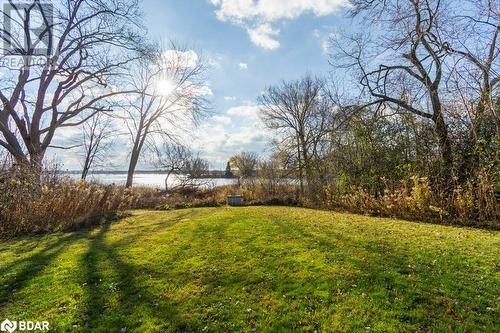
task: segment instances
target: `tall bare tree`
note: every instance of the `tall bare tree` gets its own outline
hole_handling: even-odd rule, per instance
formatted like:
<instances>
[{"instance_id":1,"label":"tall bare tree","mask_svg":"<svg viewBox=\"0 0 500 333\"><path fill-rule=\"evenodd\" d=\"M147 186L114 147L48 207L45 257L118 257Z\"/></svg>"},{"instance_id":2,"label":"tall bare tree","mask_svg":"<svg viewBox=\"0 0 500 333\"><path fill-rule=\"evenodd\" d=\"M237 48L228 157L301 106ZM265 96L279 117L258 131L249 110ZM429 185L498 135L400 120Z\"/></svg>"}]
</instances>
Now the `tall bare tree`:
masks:
<instances>
[{"instance_id":1,"label":"tall bare tree","mask_svg":"<svg viewBox=\"0 0 500 333\"><path fill-rule=\"evenodd\" d=\"M61 0L50 5L38 0L28 2L20 3L11 0L0 11L9 24L1 25L0 34L4 46L0 57L1 69L4 76L0 82L0 145L6 148L19 163L25 163L39 169L46 152L60 128L80 125L101 111L110 111L112 107L112 98L127 92L118 87L125 66L134 59L141 56L144 37L138 33L139 12L137 0Z\"/></svg>"},{"instance_id":2,"label":"tall bare tree","mask_svg":"<svg viewBox=\"0 0 500 333\"><path fill-rule=\"evenodd\" d=\"M187 162L184 169L182 171L187 181L186 185L194 186L198 186L206 182L203 180L209 173L209 162L198 155L190 157Z\"/></svg>"},{"instance_id":3,"label":"tall bare tree","mask_svg":"<svg viewBox=\"0 0 500 333\"><path fill-rule=\"evenodd\" d=\"M342 39L332 38L333 50L332 63L357 69L361 85L373 98L372 104L385 104L406 111L433 122L438 139L443 166L443 177L446 183L450 183L453 167L453 154L448 125L446 121L443 99L443 68L448 54L438 29L441 23L442 13L447 9L441 0L353 0L352 14L360 18L365 24L369 24L384 32L379 34L360 34Z\"/></svg>"},{"instance_id":4,"label":"tall bare tree","mask_svg":"<svg viewBox=\"0 0 500 333\"><path fill-rule=\"evenodd\" d=\"M81 179L85 181L91 168L94 168L104 162L109 160L109 151L113 143L111 139L115 137L119 133L113 128L112 119L103 114L100 113L95 115L92 119L83 124L81 132L82 136L83 159Z\"/></svg>"},{"instance_id":5,"label":"tall bare tree","mask_svg":"<svg viewBox=\"0 0 500 333\"><path fill-rule=\"evenodd\" d=\"M296 164L302 193L304 192L304 180L312 180L313 159L321 155L333 120L333 114L324 81L307 75L301 79L291 82L282 82L280 86L269 87L259 99L259 103L262 105L261 116L264 123L269 129L277 132L277 144L278 150L288 155L289 164Z\"/></svg>"},{"instance_id":6,"label":"tall bare tree","mask_svg":"<svg viewBox=\"0 0 500 333\"><path fill-rule=\"evenodd\" d=\"M138 66L132 69L131 76L133 90L140 92L132 97L126 108L126 121L131 137L132 144L126 186L131 187L133 183L133 176L143 148L149 143L154 147L154 138L160 136L175 137L179 130L187 130L206 109L207 102L206 97L207 93L204 76L205 65L195 52L177 49L174 47L170 50L159 50L153 58L139 62Z\"/></svg>"},{"instance_id":7,"label":"tall bare tree","mask_svg":"<svg viewBox=\"0 0 500 333\"><path fill-rule=\"evenodd\" d=\"M488 132L487 136L499 135L500 125L498 111L495 105L494 92L499 83L499 62L500 50L498 39L500 32L499 2L488 0L403 0L352 0L351 12L359 24L370 24L374 29L364 29L362 33L341 38L332 38L332 64L356 69L362 88L372 97L369 104L383 104L391 108L411 113L433 124L438 141L442 164L442 180L449 185L455 170L454 161L463 156L455 156L451 137L461 123L471 132L472 140L478 142L482 132ZM470 147L471 154L475 154L474 147Z\"/></svg>"},{"instance_id":8,"label":"tall bare tree","mask_svg":"<svg viewBox=\"0 0 500 333\"><path fill-rule=\"evenodd\" d=\"M500 98L500 5L498 1L482 0L464 0L448 11L446 24L440 26L442 33L447 39L442 45L449 53L451 57L447 82L447 87L454 99L459 101L454 103L455 114L459 114L460 134L462 138L457 148L460 152L458 165L460 178L469 177L477 177L478 173L490 168L496 164L498 169L498 144L500 140L500 109L498 105Z\"/></svg>"},{"instance_id":9,"label":"tall bare tree","mask_svg":"<svg viewBox=\"0 0 500 333\"><path fill-rule=\"evenodd\" d=\"M464 0L447 15L448 21L440 29L446 37L446 41L442 45L454 58L452 65L452 72L457 74L455 84L464 88L472 88L476 90L476 112L475 117L478 121L473 123L473 131L477 132L482 115L487 112L493 115L498 134L500 134L500 111L495 108L493 96L494 91L500 84L500 5L497 1L485 0Z\"/></svg>"}]
</instances>

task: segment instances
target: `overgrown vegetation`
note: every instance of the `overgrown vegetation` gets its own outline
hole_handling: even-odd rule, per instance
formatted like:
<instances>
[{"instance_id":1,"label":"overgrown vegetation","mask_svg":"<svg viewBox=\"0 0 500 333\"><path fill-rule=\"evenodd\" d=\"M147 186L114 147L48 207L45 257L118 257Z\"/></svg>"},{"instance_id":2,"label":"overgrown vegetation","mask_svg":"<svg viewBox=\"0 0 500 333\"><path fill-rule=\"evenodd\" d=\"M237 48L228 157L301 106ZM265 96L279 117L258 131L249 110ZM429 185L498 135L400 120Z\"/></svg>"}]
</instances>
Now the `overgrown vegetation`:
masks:
<instances>
[{"instance_id":1,"label":"overgrown vegetation","mask_svg":"<svg viewBox=\"0 0 500 333\"><path fill-rule=\"evenodd\" d=\"M498 6L489 1L474 0L458 1L386 1L352 0L350 10L356 29L350 33L336 32L330 40L332 77L325 78L306 75L301 78L270 85L259 98L262 122L274 135L275 156L266 163L275 165L275 173L287 173L286 178L299 180L301 200L310 205L425 220L440 220L479 225L498 224L499 216L498 198L500 191L500 83L498 71L500 52L497 41L500 36Z\"/></svg>"},{"instance_id":2,"label":"overgrown vegetation","mask_svg":"<svg viewBox=\"0 0 500 333\"><path fill-rule=\"evenodd\" d=\"M35 234L62 231L74 230L82 227L99 224L115 217L128 209L157 207L165 201L164 195L157 190L149 188L140 188L128 189L117 186L108 186L80 181L74 181L61 176L60 172L54 167L43 170L41 176L18 166L9 166L7 170L3 170L0 175L0 238L6 238L26 234Z\"/></svg>"},{"instance_id":3,"label":"overgrown vegetation","mask_svg":"<svg viewBox=\"0 0 500 333\"><path fill-rule=\"evenodd\" d=\"M405 219L500 229L496 214L498 208L494 189L488 182L481 188L485 201L475 201L474 187L456 188L451 197L452 202L445 205L439 201L442 197L433 191L428 178L413 177L391 191L386 189L382 194L376 195L359 185L348 185L345 180L324 186L321 191L308 196L302 194L300 185L294 180L289 178L289 172L279 168L277 161L263 161L253 165L252 170L247 170L248 176L243 176L238 185L231 185L218 187L180 186L167 191L145 187L126 188L122 186L104 185L82 181L75 181L61 175L56 165L44 170L41 175L41 181L37 181L38 177L17 167L10 167L4 170L0 178L0 237L5 238L28 234L35 234L74 230L82 227L100 224L121 215L132 209L145 209L168 210L199 207L221 207L226 205L227 195L242 194L245 205L271 205L298 206L345 211L378 216L397 217ZM448 210L441 207L453 208ZM256 161L257 156L251 158Z\"/></svg>"}]
</instances>

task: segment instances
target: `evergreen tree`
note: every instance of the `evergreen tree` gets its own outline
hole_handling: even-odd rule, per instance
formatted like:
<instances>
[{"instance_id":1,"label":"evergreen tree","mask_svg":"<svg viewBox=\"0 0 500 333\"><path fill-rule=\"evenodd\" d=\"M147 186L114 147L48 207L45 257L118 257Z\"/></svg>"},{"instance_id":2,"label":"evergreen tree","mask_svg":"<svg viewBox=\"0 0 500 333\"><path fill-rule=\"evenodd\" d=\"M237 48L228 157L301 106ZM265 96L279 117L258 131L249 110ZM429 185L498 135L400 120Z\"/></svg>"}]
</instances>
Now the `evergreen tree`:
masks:
<instances>
[{"instance_id":1,"label":"evergreen tree","mask_svg":"<svg viewBox=\"0 0 500 333\"><path fill-rule=\"evenodd\" d=\"M230 162L228 161L226 166L225 175L226 178L233 178L234 176L234 175L231 169Z\"/></svg>"}]
</instances>

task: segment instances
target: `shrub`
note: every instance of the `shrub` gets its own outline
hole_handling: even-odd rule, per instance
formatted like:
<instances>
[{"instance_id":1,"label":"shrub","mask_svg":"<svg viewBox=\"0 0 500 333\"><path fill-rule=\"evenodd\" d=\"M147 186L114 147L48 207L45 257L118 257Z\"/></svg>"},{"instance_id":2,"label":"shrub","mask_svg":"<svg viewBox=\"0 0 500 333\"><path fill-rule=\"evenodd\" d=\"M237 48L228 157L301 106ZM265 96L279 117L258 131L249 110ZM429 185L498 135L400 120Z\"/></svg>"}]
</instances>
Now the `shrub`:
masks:
<instances>
[{"instance_id":1,"label":"shrub","mask_svg":"<svg viewBox=\"0 0 500 333\"><path fill-rule=\"evenodd\" d=\"M0 235L7 236L13 236L21 234L46 232L72 229L91 224L104 218L108 218L117 213L121 200L122 193L118 188L98 186L81 182L75 183L68 181L61 181L56 185L49 187L45 185L36 185L31 182L14 178L10 178L3 186L2 197L0 209L1 220L0 225Z\"/></svg>"},{"instance_id":2,"label":"shrub","mask_svg":"<svg viewBox=\"0 0 500 333\"><path fill-rule=\"evenodd\" d=\"M126 189L122 187L102 185L80 181L76 182L51 172L49 177L45 176L46 170L41 176L37 176L31 172L18 168L11 168L9 173L4 172L0 178L0 237L11 237L24 234L31 234L70 230L99 223L116 215L128 209L137 208L152 208L164 201L160 192L153 189L142 188Z\"/></svg>"},{"instance_id":3,"label":"shrub","mask_svg":"<svg viewBox=\"0 0 500 333\"><path fill-rule=\"evenodd\" d=\"M360 187L353 187L347 194L344 189L339 189L334 185L325 186L325 208L346 210L352 212L402 218L412 220L439 222L444 222L452 224L470 225L500 229L498 221L500 214L495 196L493 184L480 180L475 188L471 182L467 183L465 187L455 186L451 197L433 189L427 177L412 176L408 182L403 182L400 188L393 190L386 189L382 195L377 196L366 191ZM410 189L406 184L411 183Z\"/></svg>"}]
</instances>

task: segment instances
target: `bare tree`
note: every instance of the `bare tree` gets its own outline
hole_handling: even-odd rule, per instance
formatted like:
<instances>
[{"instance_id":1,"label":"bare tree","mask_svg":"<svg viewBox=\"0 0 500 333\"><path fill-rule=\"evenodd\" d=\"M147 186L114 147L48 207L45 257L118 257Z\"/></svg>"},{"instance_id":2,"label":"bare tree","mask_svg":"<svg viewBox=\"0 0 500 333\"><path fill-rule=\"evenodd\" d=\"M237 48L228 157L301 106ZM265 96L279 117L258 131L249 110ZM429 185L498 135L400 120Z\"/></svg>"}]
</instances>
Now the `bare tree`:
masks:
<instances>
[{"instance_id":1,"label":"bare tree","mask_svg":"<svg viewBox=\"0 0 500 333\"><path fill-rule=\"evenodd\" d=\"M472 126L473 135L477 136L481 129L482 117L485 112L490 113L493 117L496 127L497 134L500 134L500 111L495 108L495 102L493 98L493 92L500 84L500 45L499 41L500 33L500 6L497 2L489 0L463 0L460 5L448 14L448 21L441 29L447 38L442 45L454 58L452 65L452 74L456 74L454 83L459 93L462 93L463 89L471 88L475 90L477 103Z\"/></svg>"},{"instance_id":2,"label":"bare tree","mask_svg":"<svg viewBox=\"0 0 500 333\"><path fill-rule=\"evenodd\" d=\"M109 151L113 143L111 139L117 135L117 131L113 128L112 119L100 113L95 115L92 119L82 125L82 135L83 159L81 179L85 181L90 169L99 165L109 159Z\"/></svg>"},{"instance_id":3,"label":"bare tree","mask_svg":"<svg viewBox=\"0 0 500 333\"><path fill-rule=\"evenodd\" d=\"M279 154L276 154L268 160L264 160L259 162L259 183L262 188L264 192L271 196L280 196L280 187L289 183L288 180L287 170L285 170L284 166Z\"/></svg>"},{"instance_id":4,"label":"bare tree","mask_svg":"<svg viewBox=\"0 0 500 333\"><path fill-rule=\"evenodd\" d=\"M366 34L332 39L333 48L332 62L337 66L341 61L343 66L357 68L361 85L375 99L368 104L388 104L393 107L406 111L433 122L438 139L443 165L445 183L450 183L453 167L453 154L442 96L443 92L443 68L448 52L443 46L443 41L438 30L445 4L438 0L407 0L403 1L369 0L354 0L352 9L353 15L361 17L363 24L372 24L385 33L372 36Z\"/></svg>"},{"instance_id":5,"label":"bare tree","mask_svg":"<svg viewBox=\"0 0 500 333\"><path fill-rule=\"evenodd\" d=\"M168 183L170 176L174 173L178 173L186 172L192 159L192 153L185 146L178 144L172 143L169 141L164 141L161 145L155 147L155 160L154 162L155 166L166 172L165 181L165 190L168 191L169 189Z\"/></svg>"},{"instance_id":6,"label":"bare tree","mask_svg":"<svg viewBox=\"0 0 500 333\"><path fill-rule=\"evenodd\" d=\"M333 110L330 104L324 81L308 75L299 80L291 82L283 82L280 86L269 87L259 99L259 102L262 106L261 115L264 123L268 128L277 132L277 148L288 156L289 165L295 161L302 194L304 190L304 179L312 181L312 172L313 160L324 152L325 144L333 119Z\"/></svg>"},{"instance_id":7,"label":"bare tree","mask_svg":"<svg viewBox=\"0 0 500 333\"><path fill-rule=\"evenodd\" d=\"M112 98L127 92L118 87L125 66L134 59L140 57L144 38L138 32L139 12L137 0L89 0L59 1L51 7L37 0L21 5L9 0L8 11L1 10L1 14L10 22L10 29L4 24L0 29L0 38L11 47L2 50L1 65L5 74L0 83L0 98L2 102L0 109L0 145L6 148L19 163L26 163L39 170L46 151L60 128L81 125L100 111L110 111L113 105ZM13 59L21 59L20 68L15 69L11 68L12 56L20 56ZM37 32L39 40L31 40L33 31ZM45 29L39 30L40 21L44 22ZM45 41L45 48L40 48L41 40Z\"/></svg>"},{"instance_id":8,"label":"bare tree","mask_svg":"<svg viewBox=\"0 0 500 333\"><path fill-rule=\"evenodd\" d=\"M194 156L188 160L183 170L183 173L188 177L186 178L195 179L201 179L207 175L209 170L209 162L199 156Z\"/></svg>"},{"instance_id":9,"label":"bare tree","mask_svg":"<svg viewBox=\"0 0 500 333\"><path fill-rule=\"evenodd\" d=\"M259 162L259 158L257 154L252 152L243 152L238 155L231 157L230 164L234 167L235 171L239 178L239 180L244 180L242 181L248 180L255 177L257 169Z\"/></svg>"},{"instance_id":10,"label":"bare tree","mask_svg":"<svg viewBox=\"0 0 500 333\"><path fill-rule=\"evenodd\" d=\"M454 111L452 115L459 115L455 121L460 139L456 147L459 151L458 162L459 177L477 177L479 173L484 171L494 165L497 160L497 149L500 138L500 111L497 103L500 99L500 3L494 1L486 0L463 0L460 4L448 12L446 24L439 26L447 40L443 45L450 55L451 59L448 64L449 70L447 81L447 88L456 101L452 106Z\"/></svg>"},{"instance_id":11,"label":"bare tree","mask_svg":"<svg viewBox=\"0 0 500 333\"><path fill-rule=\"evenodd\" d=\"M500 30L498 10L498 4L489 0L442 1L438 0L406 0L402 1L390 0L352 0L352 14L364 24L371 24L375 29L366 29L367 33L360 33L342 38L332 38L332 64L343 67L356 68L361 86L372 98L368 105L386 105L390 108L408 112L433 123L439 146L442 164L441 175L445 185L445 190L449 190L454 168L454 156L450 131L450 118L455 116L456 110L467 108L472 99L478 100L477 107L473 106L471 125L461 118L473 131L480 127L482 110L488 108L498 126L498 115L490 95L498 82L498 58L500 50L497 41ZM474 86L478 87L477 98L464 95L464 91ZM450 89L450 76L454 79L457 89ZM379 33L369 31L384 31Z\"/></svg>"},{"instance_id":12,"label":"bare tree","mask_svg":"<svg viewBox=\"0 0 500 333\"><path fill-rule=\"evenodd\" d=\"M126 187L132 186L135 169L144 146L152 142L155 136L162 135L173 139L180 130L188 130L190 125L194 123L206 108L206 88L203 76L205 69L204 64L194 51L181 50L174 47L170 50L165 51L159 50L153 58L139 63L137 67L132 69L131 77L133 89L139 92L136 98L134 95L126 109L126 123L128 127L133 145L131 150Z\"/></svg>"},{"instance_id":13,"label":"bare tree","mask_svg":"<svg viewBox=\"0 0 500 333\"><path fill-rule=\"evenodd\" d=\"M182 171L182 177L179 178L180 183L179 188L186 190L191 190L199 188L201 186L206 185L210 182L206 178L209 173L209 162L199 156L193 156L189 159L188 159Z\"/></svg>"}]
</instances>

